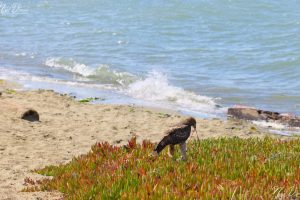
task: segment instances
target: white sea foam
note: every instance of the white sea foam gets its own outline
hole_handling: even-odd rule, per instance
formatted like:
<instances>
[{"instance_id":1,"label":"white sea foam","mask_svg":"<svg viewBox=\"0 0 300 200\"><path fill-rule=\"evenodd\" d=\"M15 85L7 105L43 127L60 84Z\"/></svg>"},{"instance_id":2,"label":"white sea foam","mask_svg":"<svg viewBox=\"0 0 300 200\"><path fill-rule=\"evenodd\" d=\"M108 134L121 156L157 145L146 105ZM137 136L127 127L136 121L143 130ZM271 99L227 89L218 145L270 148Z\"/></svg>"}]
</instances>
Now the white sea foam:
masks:
<instances>
[{"instance_id":1,"label":"white sea foam","mask_svg":"<svg viewBox=\"0 0 300 200\"><path fill-rule=\"evenodd\" d=\"M252 121L253 124L263 127L268 128L281 129L285 129L288 128L284 125L279 123L274 122L258 121Z\"/></svg>"},{"instance_id":2,"label":"white sea foam","mask_svg":"<svg viewBox=\"0 0 300 200\"><path fill-rule=\"evenodd\" d=\"M113 70L111 70L109 66L105 64L102 64L94 68L91 67L87 65L77 62L76 61L72 59L56 58L49 58L45 61L45 65L49 67L53 67L55 68L62 69L69 72L74 73L81 76L89 78L91 80L95 80L100 82L101 83L117 85L125 86L133 82L136 78L135 76L129 73L125 72L120 72Z\"/></svg>"},{"instance_id":3,"label":"white sea foam","mask_svg":"<svg viewBox=\"0 0 300 200\"><path fill-rule=\"evenodd\" d=\"M95 71L84 64L80 63L77 62L72 59L53 58L49 58L45 61L45 65L51 67L64 69L64 70L72 72L86 77L88 76L95 75Z\"/></svg>"},{"instance_id":4,"label":"white sea foam","mask_svg":"<svg viewBox=\"0 0 300 200\"><path fill-rule=\"evenodd\" d=\"M4 68L0 68L0 79L10 80L18 82L22 82L26 88L27 83L30 82L48 83L53 84L59 84L72 86L77 87L82 87L100 89L111 89L109 90L115 89L112 85L106 84L97 84L81 82L71 81L60 80L52 78L35 76L25 72L23 72L12 70L8 70Z\"/></svg>"},{"instance_id":5,"label":"white sea foam","mask_svg":"<svg viewBox=\"0 0 300 200\"><path fill-rule=\"evenodd\" d=\"M169 83L167 76L161 73L156 71L151 71L145 79L137 81L129 85L125 92L129 95L135 98L151 101L163 102L167 102L171 104L175 107L181 109L187 109L193 111L198 111L208 113L212 113L223 112L223 110L216 107L218 107L214 99L209 97L198 95L190 91L187 91L179 87L174 86Z\"/></svg>"},{"instance_id":6,"label":"white sea foam","mask_svg":"<svg viewBox=\"0 0 300 200\"><path fill-rule=\"evenodd\" d=\"M33 53L20 52L19 53L15 53L15 56L18 57L27 57L33 59L35 58L36 53L31 52Z\"/></svg>"},{"instance_id":7,"label":"white sea foam","mask_svg":"<svg viewBox=\"0 0 300 200\"><path fill-rule=\"evenodd\" d=\"M18 57L23 57L27 55L25 52L20 52L22 53L16 53L15 55Z\"/></svg>"},{"instance_id":8,"label":"white sea foam","mask_svg":"<svg viewBox=\"0 0 300 200\"><path fill-rule=\"evenodd\" d=\"M294 127L289 127L286 125L274 122L258 121L252 121L252 123L258 126L266 128L272 133L275 134L289 136L296 135L300 135L300 128Z\"/></svg>"}]
</instances>

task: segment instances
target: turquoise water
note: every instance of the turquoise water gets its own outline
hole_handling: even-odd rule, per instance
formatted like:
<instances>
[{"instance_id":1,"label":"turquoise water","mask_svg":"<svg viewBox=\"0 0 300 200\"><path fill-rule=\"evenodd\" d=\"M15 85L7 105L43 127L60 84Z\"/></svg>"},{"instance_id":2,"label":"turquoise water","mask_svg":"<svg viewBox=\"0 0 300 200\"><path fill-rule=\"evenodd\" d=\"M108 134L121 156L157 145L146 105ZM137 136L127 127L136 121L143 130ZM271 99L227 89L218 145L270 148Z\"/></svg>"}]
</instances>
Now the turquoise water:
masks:
<instances>
[{"instance_id":1,"label":"turquoise water","mask_svg":"<svg viewBox=\"0 0 300 200\"><path fill-rule=\"evenodd\" d=\"M182 1L135 1L101 1L91 0L79 1L56 0L42 1L34 0L22 1L0 0L0 8L6 7L5 12L0 10L0 78L17 81L29 88L46 88L73 94L79 97L100 96L106 99L103 103L130 103L168 108L208 117L224 115L227 107L240 104L283 112L300 113L300 2L295 0L285 1L222 0ZM15 3L19 6L14 11L8 9Z\"/></svg>"}]
</instances>

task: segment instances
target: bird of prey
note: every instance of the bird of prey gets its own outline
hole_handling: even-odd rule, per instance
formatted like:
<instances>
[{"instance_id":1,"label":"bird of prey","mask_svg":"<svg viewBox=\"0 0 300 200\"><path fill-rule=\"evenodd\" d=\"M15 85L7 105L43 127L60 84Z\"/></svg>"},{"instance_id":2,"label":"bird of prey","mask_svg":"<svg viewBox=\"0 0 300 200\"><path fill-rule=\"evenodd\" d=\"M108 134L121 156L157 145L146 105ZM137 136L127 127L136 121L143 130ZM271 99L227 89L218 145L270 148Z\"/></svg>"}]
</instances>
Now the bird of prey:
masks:
<instances>
[{"instance_id":1,"label":"bird of prey","mask_svg":"<svg viewBox=\"0 0 300 200\"><path fill-rule=\"evenodd\" d=\"M173 157L174 155L174 145L180 145L181 157L182 160L186 160L186 149L187 149L186 145L186 141L189 137L191 132L191 128L192 126L196 132L196 120L192 117L190 117L178 123L176 127L171 129L166 132L166 136L159 142L153 151L152 156L157 156L165 147L169 145L169 156Z\"/></svg>"}]
</instances>

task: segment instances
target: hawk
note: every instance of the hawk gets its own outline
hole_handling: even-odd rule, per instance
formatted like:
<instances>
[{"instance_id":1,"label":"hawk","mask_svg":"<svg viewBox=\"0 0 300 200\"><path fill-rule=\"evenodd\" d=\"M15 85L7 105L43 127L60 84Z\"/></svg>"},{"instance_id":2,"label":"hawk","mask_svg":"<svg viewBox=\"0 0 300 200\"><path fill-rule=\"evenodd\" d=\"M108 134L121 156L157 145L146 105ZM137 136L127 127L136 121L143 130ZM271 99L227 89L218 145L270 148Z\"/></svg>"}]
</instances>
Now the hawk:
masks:
<instances>
[{"instance_id":1,"label":"hawk","mask_svg":"<svg viewBox=\"0 0 300 200\"><path fill-rule=\"evenodd\" d=\"M186 160L186 149L187 149L186 145L186 141L189 137L191 132L191 128L192 126L196 132L196 120L192 117L190 117L186 119L177 124L176 127L171 129L166 132L166 136L159 142L153 151L152 155L157 156L165 147L169 145L169 156L173 157L174 155L174 145L180 145L181 157L182 160Z\"/></svg>"}]
</instances>

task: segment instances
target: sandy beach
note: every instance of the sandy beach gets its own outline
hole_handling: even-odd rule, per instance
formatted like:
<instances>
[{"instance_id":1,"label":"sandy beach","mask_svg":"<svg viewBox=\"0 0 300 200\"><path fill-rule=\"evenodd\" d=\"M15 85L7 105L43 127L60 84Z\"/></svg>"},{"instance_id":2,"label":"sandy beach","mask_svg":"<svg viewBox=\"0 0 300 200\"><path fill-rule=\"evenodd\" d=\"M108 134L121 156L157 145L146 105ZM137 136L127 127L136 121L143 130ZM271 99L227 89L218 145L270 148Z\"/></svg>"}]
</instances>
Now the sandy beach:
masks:
<instances>
[{"instance_id":1,"label":"sandy beach","mask_svg":"<svg viewBox=\"0 0 300 200\"><path fill-rule=\"evenodd\" d=\"M55 165L69 161L74 157L88 152L91 146L97 142L107 141L116 145L124 145L130 137L137 136L138 142L147 139L156 142L160 139L168 128L185 117L173 111L162 110L151 108L140 107L125 105L109 105L82 103L72 97L49 90L23 91L4 92L7 88L16 87L16 85L1 80L0 90L4 91L0 97L0 106L5 107L7 103L17 105L22 105L33 108L39 113L41 119L37 122L30 122L19 118L12 112L2 112L0 118L0 199L60 199L61 195L55 192L51 193L40 192L38 193L26 193L20 191L25 187L24 183L24 179L28 177L39 179L43 177L29 171L49 165ZM262 137L269 135L266 130L261 129L250 123L238 121L223 121L219 119L197 119L197 124L198 134L200 139L211 137L221 137L225 136L230 137L236 136L244 138L251 137ZM191 138L197 138L194 133Z\"/></svg>"}]
</instances>

